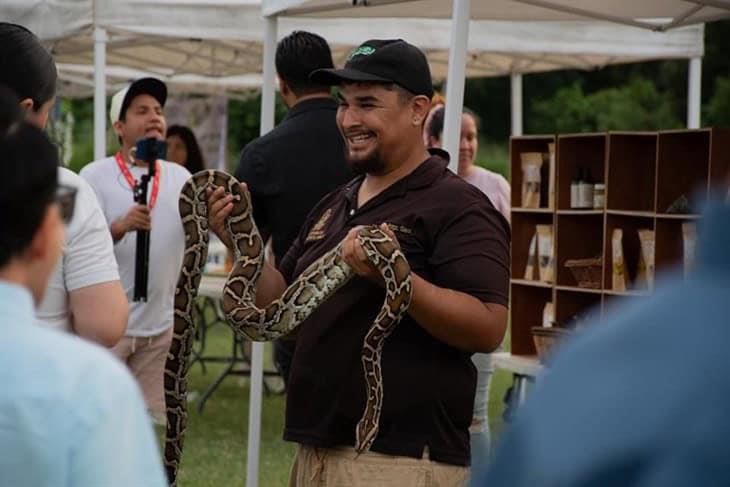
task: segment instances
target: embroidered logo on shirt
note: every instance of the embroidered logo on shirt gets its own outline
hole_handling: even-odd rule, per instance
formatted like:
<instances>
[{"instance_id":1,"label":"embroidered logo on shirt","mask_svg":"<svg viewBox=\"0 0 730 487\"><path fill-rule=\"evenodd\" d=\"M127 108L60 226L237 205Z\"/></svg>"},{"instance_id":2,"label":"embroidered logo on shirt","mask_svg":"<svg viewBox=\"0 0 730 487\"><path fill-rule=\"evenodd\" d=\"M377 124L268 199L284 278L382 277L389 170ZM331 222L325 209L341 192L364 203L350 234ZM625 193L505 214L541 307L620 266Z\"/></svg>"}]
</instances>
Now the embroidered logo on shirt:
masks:
<instances>
[{"instance_id":1,"label":"embroidered logo on shirt","mask_svg":"<svg viewBox=\"0 0 730 487\"><path fill-rule=\"evenodd\" d=\"M307 242L324 239L325 235L324 229L330 218L332 214L332 209L327 209L317 222L311 229L309 233L306 238L305 242Z\"/></svg>"},{"instance_id":2,"label":"embroidered logo on shirt","mask_svg":"<svg viewBox=\"0 0 730 487\"><path fill-rule=\"evenodd\" d=\"M404 226L392 223L388 223L389 228L394 232L403 234L408 235L413 234L412 229Z\"/></svg>"}]
</instances>

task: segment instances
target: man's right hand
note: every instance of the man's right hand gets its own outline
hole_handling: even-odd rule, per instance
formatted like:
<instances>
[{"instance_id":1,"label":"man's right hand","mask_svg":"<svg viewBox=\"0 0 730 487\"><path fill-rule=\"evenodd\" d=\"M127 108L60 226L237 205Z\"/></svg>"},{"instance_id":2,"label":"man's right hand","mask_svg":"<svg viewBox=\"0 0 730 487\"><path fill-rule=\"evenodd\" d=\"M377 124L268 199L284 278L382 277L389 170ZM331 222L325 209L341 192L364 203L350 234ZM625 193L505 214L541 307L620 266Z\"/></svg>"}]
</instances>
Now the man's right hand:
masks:
<instances>
[{"instance_id":1,"label":"man's right hand","mask_svg":"<svg viewBox=\"0 0 730 487\"><path fill-rule=\"evenodd\" d=\"M233 196L225 193L224 187L219 187L214 190L210 189L207 190L208 216L209 227L229 249L233 249L233 243L230 235L225 226L225 221L232 211L233 205ZM241 190L245 193L248 191L246 183L240 183Z\"/></svg>"},{"instance_id":2,"label":"man's right hand","mask_svg":"<svg viewBox=\"0 0 730 487\"><path fill-rule=\"evenodd\" d=\"M148 206L135 203L124 217L117 220L112 224L111 229L112 237L115 242L122 238L127 233L131 231L142 230L151 230L151 224L150 211Z\"/></svg>"}]
</instances>

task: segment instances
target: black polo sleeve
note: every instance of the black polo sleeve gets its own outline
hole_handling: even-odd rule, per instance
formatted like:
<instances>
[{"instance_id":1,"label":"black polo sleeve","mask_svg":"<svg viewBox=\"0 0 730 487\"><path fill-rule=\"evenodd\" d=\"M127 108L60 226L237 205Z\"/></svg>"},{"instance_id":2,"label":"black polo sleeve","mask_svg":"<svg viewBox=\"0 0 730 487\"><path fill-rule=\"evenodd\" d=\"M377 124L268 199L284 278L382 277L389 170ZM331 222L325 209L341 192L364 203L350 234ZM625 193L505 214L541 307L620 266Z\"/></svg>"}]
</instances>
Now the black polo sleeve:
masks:
<instances>
[{"instance_id":1,"label":"black polo sleeve","mask_svg":"<svg viewBox=\"0 0 730 487\"><path fill-rule=\"evenodd\" d=\"M510 232L508 222L486 201L472 203L444 225L435 238L433 251L429 260L433 284L469 294L484 302L508 306L509 272L509 252Z\"/></svg>"}]
</instances>

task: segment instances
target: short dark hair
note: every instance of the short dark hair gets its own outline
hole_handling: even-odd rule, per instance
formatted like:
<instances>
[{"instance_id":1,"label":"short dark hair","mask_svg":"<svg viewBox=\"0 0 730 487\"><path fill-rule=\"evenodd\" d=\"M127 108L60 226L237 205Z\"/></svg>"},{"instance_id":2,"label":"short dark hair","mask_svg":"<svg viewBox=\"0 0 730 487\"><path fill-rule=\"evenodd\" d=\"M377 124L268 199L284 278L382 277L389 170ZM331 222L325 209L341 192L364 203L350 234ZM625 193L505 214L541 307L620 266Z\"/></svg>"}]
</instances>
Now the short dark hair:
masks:
<instances>
[{"instance_id":1,"label":"short dark hair","mask_svg":"<svg viewBox=\"0 0 730 487\"><path fill-rule=\"evenodd\" d=\"M295 94L299 96L308 94L331 91L329 86L312 82L309 77L310 73L318 69L334 67L330 48L326 40L317 34L303 31L295 31L279 41L276 51L275 58L276 70L279 77L286 82Z\"/></svg>"},{"instance_id":2,"label":"short dark hair","mask_svg":"<svg viewBox=\"0 0 730 487\"><path fill-rule=\"evenodd\" d=\"M0 168L3 174L0 183L0 267L4 267L12 257L22 252L31 242L43 219L48 206L53 203L58 183L58 154L55 146L42 131L23 120L18 107L18 101L8 88L0 88L0 142Z\"/></svg>"},{"instance_id":3,"label":"short dark hair","mask_svg":"<svg viewBox=\"0 0 730 487\"><path fill-rule=\"evenodd\" d=\"M429 124L427 128L427 135L436 139L440 140L444 129L445 107L442 105L435 108ZM462 114L466 114L472 117L476 125L477 130L479 131L481 127L481 119L474 111L466 107L463 107Z\"/></svg>"},{"instance_id":4,"label":"short dark hair","mask_svg":"<svg viewBox=\"0 0 730 487\"><path fill-rule=\"evenodd\" d=\"M205 169L204 160L197 140L192 130L185 126L177 125L168 126L166 137L175 136L179 137L182 140L186 147L187 155L187 159L185 162L185 166L191 174L194 174Z\"/></svg>"},{"instance_id":5,"label":"short dark hair","mask_svg":"<svg viewBox=\"0 0 730 487\"><path fill-rule=\"evenodd\" d=\"M40 107L55 96L56 91L57 73L56 67L51 55L41 44L38 38L30 31L22 26L5 22L0 22L0 78L0 82L12 89L21 100L29 98L33 101L33 110L38 111Z\"/></svg>"}]
</instances>

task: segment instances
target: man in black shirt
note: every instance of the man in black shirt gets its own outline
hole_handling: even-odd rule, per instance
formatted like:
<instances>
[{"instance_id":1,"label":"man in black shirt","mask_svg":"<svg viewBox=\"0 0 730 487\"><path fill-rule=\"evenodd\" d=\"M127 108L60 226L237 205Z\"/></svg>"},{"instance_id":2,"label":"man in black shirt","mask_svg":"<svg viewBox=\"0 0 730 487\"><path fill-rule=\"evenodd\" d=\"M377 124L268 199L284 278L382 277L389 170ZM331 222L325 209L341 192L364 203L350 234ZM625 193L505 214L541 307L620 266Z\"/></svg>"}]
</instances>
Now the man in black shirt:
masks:
<instances>
[{"instance_id":1,"label":"man in black shirt","mask_svg":"<svg viewBox=\"0 0 730 487\"><path fill-rule=\"evenodd\" d=\"M251 194L255 221L265 241L271 236L273 254L276 262L280 261L296 237L309 212L322 197L351 178L351 173L344 159L344 144L335 121L337 105L331 96L329 86L311 82L308 76L313 70L333 67L331 52L326 40L315 34L296 30L278 43L275 57L280 93L289 110L283 121L270 132L248 144L243 151L235 175L238 180L247 183ZM274 341L275 362L286 384L294 346L294 336Z\"/></svg>"},{"instance_id":2,"label":"man in black shirt","mask_svg":"<svg viewBox=\"0 0 730 487\"><path fill-rule=\"evenodd\" d=\"M509 225L483 193L448 170L446 152L427 153L420 130L429 110L433 89L425 54L403 40L370 40L354 50L343 70L319 70L312 74L315 81L340 85L337 123L345 139L348 163L359 176L328 195L313 209L293 245L276 268L266 263L257 287L257 304L262 307L278 297L309 265L344 239L341 255L357 274L300 325L289 382L284 439L300 443L290 483L294 487L355 485L402 486L420 485L449 486L463 485L468 477L469 433L477 375L470 359L472 351L491 352L500 344L506 328L509 272ZM366 391L361 358L363 339L384 300L383 284L356 239L359 226L377 224L397 240L411 267L413 293L408 312L385 342L382 354L383 402L378 434L369 451L357 455L354 449L356 424L364 412ZM220 211L221 203L210 199L211 222L218 225L226 213Z\"/></svg>"}]
</instances>

